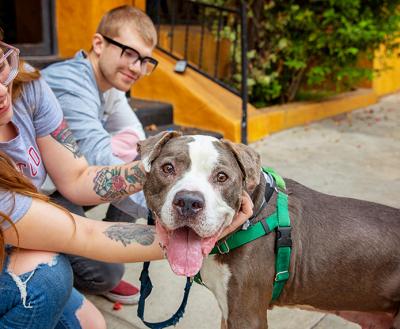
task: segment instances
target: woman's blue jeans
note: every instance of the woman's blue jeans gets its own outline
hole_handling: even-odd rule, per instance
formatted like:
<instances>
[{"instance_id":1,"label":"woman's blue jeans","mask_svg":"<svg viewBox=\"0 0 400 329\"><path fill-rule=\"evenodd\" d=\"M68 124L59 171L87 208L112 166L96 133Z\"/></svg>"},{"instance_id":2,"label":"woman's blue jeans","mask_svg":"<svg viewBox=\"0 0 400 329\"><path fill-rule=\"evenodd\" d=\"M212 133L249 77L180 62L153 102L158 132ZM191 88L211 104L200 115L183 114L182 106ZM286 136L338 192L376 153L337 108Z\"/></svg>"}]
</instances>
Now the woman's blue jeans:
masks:
<instances>
[{"instance_id":1,"label":"woman's blue jeans","mask_svg":"<svg viewBox=\"0 0 400 329\"><path fill-rule=\"evenodd\" d=\"M0 277L0 328L7 329L80 329L81 327L75 313L82 305L83 301L83 297L78 291L73 288L73 276L71 266L66 257L62 255L56 255L50 263L42 264L38 265L34 270L18 276L7 270L9 259L9 255L7 255ZM10 249L6 249L8 254Z\"/></svg>"}]
</instances>

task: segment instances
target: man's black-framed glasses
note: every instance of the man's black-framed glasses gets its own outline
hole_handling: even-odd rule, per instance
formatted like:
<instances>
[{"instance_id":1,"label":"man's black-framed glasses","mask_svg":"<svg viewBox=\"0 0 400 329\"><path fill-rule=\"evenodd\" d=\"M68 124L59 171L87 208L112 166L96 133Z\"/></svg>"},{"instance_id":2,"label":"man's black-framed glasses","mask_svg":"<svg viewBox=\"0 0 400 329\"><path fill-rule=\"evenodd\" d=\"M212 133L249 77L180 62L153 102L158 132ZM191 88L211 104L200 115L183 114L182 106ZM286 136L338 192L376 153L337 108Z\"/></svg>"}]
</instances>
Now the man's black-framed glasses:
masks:
<instances>
[{"instance_id":1,"label":"man's black-framed glasses","mask_svg":"<svg viewBox=\"0 0 400 329\"><path fill-rule=\"evenodd\" d=\"M121 58L123 58L131 64L133 65L140 61L141 67L141 71L143 75L148 75L152 73L158 64L157 60L151 57L146 56L142 57L138 51L130 47L125 45L118 42L113 39L101 34L104 39L109 43L118 47L121 48Z\"/></svg>"}]
</instances>

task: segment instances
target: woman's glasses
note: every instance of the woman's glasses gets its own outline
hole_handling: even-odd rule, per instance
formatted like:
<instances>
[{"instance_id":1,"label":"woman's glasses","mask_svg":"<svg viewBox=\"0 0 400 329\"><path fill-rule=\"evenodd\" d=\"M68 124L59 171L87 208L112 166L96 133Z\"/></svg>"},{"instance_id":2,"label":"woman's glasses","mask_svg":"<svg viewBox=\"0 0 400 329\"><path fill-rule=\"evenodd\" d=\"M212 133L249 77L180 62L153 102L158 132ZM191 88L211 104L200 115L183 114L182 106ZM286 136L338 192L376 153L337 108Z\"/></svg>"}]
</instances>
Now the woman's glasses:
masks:
<instances>
[{"instance_id":1,"label":"woman's glasses","mask_svg":"<svg viewBox=\"0 0 400 329\"><path fill-rule=\"evenodd\" d=\"M18 73L19 53L19 49L0 41L0 83L7 87L14 79Z\"/></svg>"},{"instance_id":2,"label":"woman's glasses","mask_svg":"<svg viewBox=\"0 0 400 329\"><path fill-rule=\"evenodd\" d=\"M118 47L122 49L120 57L127 61L129 65L133 65L140 61L141 67L141 73L144 75L148 75L152 73L158 64L157 60L151 57L146 56L142 57L138 51L130 47L120 43L109 37L102 35L103 38L109 43Z\"/></svg>"}]
</instances>

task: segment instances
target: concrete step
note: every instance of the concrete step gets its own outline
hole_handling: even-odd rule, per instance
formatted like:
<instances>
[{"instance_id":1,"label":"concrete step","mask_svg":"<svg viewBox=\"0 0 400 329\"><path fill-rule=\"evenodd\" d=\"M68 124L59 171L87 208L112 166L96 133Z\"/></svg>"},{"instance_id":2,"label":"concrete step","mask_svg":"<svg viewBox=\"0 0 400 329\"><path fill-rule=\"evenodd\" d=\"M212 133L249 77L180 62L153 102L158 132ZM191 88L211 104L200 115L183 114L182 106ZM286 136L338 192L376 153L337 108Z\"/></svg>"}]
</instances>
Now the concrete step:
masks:
<instances>
[{"instance_id":1,"label":"concrete step","mask_svg":"<svg viewBox=\"0 0 400 329\"><path fill-rule=\"evenodd\" d=\"M182 132L185 135L195 135L197 134L213 136L220 139L224 136L220 133L208 130L205 130L193 127L180 126L173 123L173 108L172 104L164 102L143 99L135 98L130 98L129 102L143 126L147 135L150 136L157 134L159 132L167 130L174 130Z\"/></svg>"},{"instance_id":2,"label":"concrete step","mask_svg":"<svg viewBox=\"0 0 400 329\"><path fill-rule=\"evenodd\" d=\"M129 102L135 113L144 127L154 125L158 126L163 125L173 124L173 108L172 104L164 102L143 99L135 98L130 98Z\"/></svg>"}]
</instances>

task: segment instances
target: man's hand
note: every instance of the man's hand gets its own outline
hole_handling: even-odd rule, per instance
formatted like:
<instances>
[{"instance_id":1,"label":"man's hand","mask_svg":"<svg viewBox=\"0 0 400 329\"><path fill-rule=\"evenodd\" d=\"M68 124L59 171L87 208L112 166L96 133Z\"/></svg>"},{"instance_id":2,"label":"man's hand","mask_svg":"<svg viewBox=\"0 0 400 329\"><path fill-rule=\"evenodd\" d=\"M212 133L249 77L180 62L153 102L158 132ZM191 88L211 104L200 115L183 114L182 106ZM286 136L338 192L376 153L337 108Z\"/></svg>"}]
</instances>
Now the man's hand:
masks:
<instances>
[{"instance_id":1,"label":"man's hand","mask_svg":"<svg viewBox=\"0 0 400 329\"><path fill-rule=\"evenodd\" d=\"M228 235L233 232L242 225L252 216L253 212L253 203L250 197L247 192L243 191L241 205L241 207L230 225L223 230L219 238L220 239Z\"/></svg>"}]
</instances>

